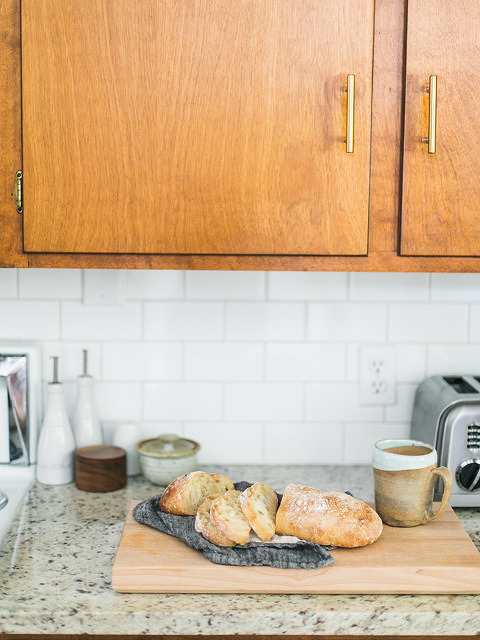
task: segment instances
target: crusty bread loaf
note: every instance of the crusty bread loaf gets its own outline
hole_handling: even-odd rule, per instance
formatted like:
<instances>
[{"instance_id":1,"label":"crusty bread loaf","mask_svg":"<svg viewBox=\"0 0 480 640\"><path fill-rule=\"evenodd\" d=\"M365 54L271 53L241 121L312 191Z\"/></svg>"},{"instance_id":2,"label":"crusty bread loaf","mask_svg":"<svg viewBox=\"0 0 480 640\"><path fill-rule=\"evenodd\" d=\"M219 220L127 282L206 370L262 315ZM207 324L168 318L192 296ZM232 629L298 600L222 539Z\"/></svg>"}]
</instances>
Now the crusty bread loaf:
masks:
<instances>
[{"instance_id":1,"label":"crusty bread loaf","mask_svg":"<svg viewBox=\"0 0 480 640\"><path fill-rule=\"evenodd\" d=\"M287 486L276 516L276 533L286 535L293 535L305 540L324 545L329 545L343 547L359 547L373 543L380 535L382 531L382 521L376 512L365 503L344 493L332 492L326 492L306 486L292 484Z\"/></svg>"},{"instance_id":2,"label":"crusty bread loaf","mask_svg":"<svg viewBox=\"0 0 480 640\"><path fill-rule=\"evenodd\" d=\"M202 504L207 496L214 493L221 493L218 488L228 484L234 485L226 476L217 476L214 478L206 472L200 471L195 471L179 477L172 481L165 490L159 500L159 506L162 511L173 514L182 515L196 515L198 507Z\"/></svg>"},{"instance_id":3,"label":"crusty bread loaf","mask_svg":"<svg viewBox=\"0 0 480 640\"><path fill-rule=\"evenodd\" d=\"M275 519L278 506L278 498L276 492L269 486L261 482L257 482L239 495L238 498L241 508L255 532L262 541L267 541L271 539L275 533L275 527L276 523Z\"/></svg>"},{"instance_id":4,"label":"crusty bread loaf","mask_svg":"<svg viewBox=\"0 0 480 640\"><path fill-rule=\"evenodd\" d=\"M195 530L203 535L204 538L219 546L228 547L235 546L235 542L226 537L212 521L210 516L211 506L214 500L222 495L221 492L208 496L202 504L198 508L195 523Z\"/></svg>"},{"instance_id":5,"label":"crusty bread loaf","mask_svg":"<svg viewBox=\"0 0 480 640\"><path fill-rule=\"evenodd\" d=\"M238 498L241 492L234 490L228 490L225 494L214 500L211 506L210 516L212 521L226 537L241 545L245 544L249 536L251 528L249 523L240 506Z\"/></svg>"}]
</instances>

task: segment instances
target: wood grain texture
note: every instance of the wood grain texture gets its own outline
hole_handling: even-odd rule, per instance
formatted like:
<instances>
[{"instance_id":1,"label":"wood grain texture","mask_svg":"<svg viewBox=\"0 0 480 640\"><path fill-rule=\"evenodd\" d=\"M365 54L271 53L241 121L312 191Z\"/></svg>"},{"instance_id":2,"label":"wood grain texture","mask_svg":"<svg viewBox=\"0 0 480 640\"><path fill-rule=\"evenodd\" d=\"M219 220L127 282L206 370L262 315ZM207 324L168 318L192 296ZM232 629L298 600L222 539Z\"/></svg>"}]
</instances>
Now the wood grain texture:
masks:
<instances>
[{"instance_id":1,"label":"wood grain texture","mask_svg":"<svg viewBox=\"0 0 480 640\"><path fill-rule=\"evenodd\" d=\"M372 109L372 143L369 238L369 252L398 252L398 220L400 204L399 192L402 146L403 63L404 55L405 5L402 0L377 0L375 14L374 59Z\"/></svg>"},{"instance_id":2,"label":"wood grain texture","mask_svg":"<svg viewBox=\"0 0 480 640\"><path fill-rule=\"evenodd\" d=\"M476 98L480 80L480 71L478 51L480 46L480 4L462 0L452 3L435 0L426 3L420 0L411 0L408 4L405 123L401 253L407 255L427 255L480 256L480 200L478 196L480 188L480 157L478 151L480 144L480 103ZM429 154L426 144L421 141L422 137L428 137L428 109L429 97L426 89L430 75L437 75L437 149L435 154Z\"/></svg>"},{"instance_id":3,"label":"wood grain texture","mask_svg":"<svg viewBox=\"0 0 480 640\"><path fill-rule=\"evenodd\" d=\"M29 259L29 266L39 268L155 269L219 270L316 271L405 272L462 272L469 273L480 272L480 258L450 258L434 257L424 258L399 256L396 252L370 252L368 257L351 257L273 256L231 256L221 255L217 256L181 255L114 255L84 254L80 255L70 254L30 254Z\"/></svg>"},{"instance_id":4,"label":"wood grain texture","mask_svg":"<svg viewBox=\"0 0 480 640\"><path fill-rule=\"evenodd\" d=\"M178 269L277 270L439 272L480 272L480 258L469 258L397 256L397 247L399 240L397 232L398 220L399 179L397 175L393 176L387 168L395 165L395 174L399 171L399 150L396 142L400 137L400 125L397 118L398 104L390 99L399 92L398 83L402 81L398 71L400 62L393 52L402 50L404 36L402 18L407 0L375 0L375 29L371 180L369 257L256 256L125 254L110 255L106 254L22 253L21 217L14 211L11 170L16 171L21 160L20 57L20 0L2 0L0 11L0 28L5 37L0 38L0 88L2 95L0 110L0 136L3 142L0 148L1 180L4 186L0 192L0 266L27 266L45 268L107 268ZM389 142L389 131L395 136L395 141Z\"/></svg>"},{"instance_id":5,"label":"wood grain texture","mask_svg":"<svg viewBox=\"0 0 480 640\"><path fill-rule=\"evenodd\" d=\"M28 266L28 257L23 254L22 239L22 218L15 209L14 196L14 174L22 167L20 110L21 100L20 37L20 13L18 0L2 0L0 5L0 142L0 267Z\"/></svg>"},{"instance_id":6,"label":"wood grain texture","mask_svg":"<svg viewBox=\"0 0 480 640\"><path fill-rule=\"evenodd\" d=\"M424 526L402 529L385 526L381 537L374 544L354 549L335 549L332 553L336 564L317 570L286 570L270 567L236 567L217 565L210 562L199 552L192 550L179 540L136 522L131 513L133 507L139 501L132 501L112 571L112 585L115 590L130 593L348 593L383 593L404 594L427 593L480 593L480 555L450 506L441 518Z\"/></svg>"},{"instance_id":7,"label":"wood grain texture","mask_svg":"<svg viewBox=\"0 0 480 640\"><path fill-rule=\"evenodd\" d=\"M119 447L108 445L93 445L75 450L75 483L78 489L90 492L106 492L115 491L125 487L127 482L126 463L126 451Z\"/></svg>"},{"instance_id":8,"label":"wood grain texture","mask_svg":"<svg viewBox=\"0 0 480 640\"><path fill-rule=\"evenodd\" d=\"M260 2L217 0L132 0L126 4L117 0L23 0L22 7L23 126L25 193L24 236L25 250L46 252L354 255L367 253L373 30L373 0L264 0ZM346 74L356 74L355 115L355 153L345 153Z\"/></svg>"}]
</instances>

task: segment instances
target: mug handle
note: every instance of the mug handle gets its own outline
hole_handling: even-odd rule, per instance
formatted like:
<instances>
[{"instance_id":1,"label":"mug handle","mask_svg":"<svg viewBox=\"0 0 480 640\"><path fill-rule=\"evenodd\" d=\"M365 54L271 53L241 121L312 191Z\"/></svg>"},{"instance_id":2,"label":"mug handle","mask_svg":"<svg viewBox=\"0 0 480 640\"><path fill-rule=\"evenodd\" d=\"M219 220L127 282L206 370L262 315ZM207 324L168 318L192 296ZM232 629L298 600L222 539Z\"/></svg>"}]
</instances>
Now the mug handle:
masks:
<instances>
[{"instance_id":1,"label":"mug handle","mask_svg":"<svg viewBox=\"0 0 480 640\"><path fill-rule=\"evenodd\" d=\"M441 516L445 511L452 491L453 479L451 474L449 470L445 467L439 467L432 470L431 473L442 478L444 483L444 487L442 499L438 512L434 514L432 510L427 516L427 520L430 521L434 520Z\"/></svg>"}]
</instances>

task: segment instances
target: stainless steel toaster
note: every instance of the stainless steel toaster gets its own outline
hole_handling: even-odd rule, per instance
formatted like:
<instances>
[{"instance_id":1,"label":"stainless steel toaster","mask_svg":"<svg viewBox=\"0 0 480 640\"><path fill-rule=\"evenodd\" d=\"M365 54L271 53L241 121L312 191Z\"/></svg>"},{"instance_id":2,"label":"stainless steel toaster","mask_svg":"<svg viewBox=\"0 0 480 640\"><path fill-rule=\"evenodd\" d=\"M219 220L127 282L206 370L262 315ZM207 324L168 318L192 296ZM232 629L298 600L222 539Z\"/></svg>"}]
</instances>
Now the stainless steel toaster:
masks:
<instances>
[{"instance_id":1,"label":"stainless steel toaster","mask_svg":"<svg viewBox=\"0 0 480 640\"><path fill-rule=\"evenodd\" d=\"M472 375L438 375L427 378L419 385L415 397L412 417L411 434L412 438L434 445L438 453L438 465L447 467L453 475L453 487L450 502L451 506L462 506L473 507L480 506L480 376Z\"/></svg>"}]
</instances>

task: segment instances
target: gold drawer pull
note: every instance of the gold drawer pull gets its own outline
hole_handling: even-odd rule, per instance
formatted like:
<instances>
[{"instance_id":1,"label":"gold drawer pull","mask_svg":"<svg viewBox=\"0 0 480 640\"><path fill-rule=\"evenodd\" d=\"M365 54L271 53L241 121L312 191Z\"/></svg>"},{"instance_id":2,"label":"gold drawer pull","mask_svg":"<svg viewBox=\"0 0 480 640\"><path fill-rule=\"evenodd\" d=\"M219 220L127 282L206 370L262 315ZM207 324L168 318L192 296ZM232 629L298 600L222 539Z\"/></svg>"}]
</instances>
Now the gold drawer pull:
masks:
<instances>
[{"instance_id":1,"label":"gold drawer pull","mask_svg":"<svg viewBox=\"0 0 480 640\"><path fill-rule=\"evenodd\" d=\"M347 76L347 107L346 130L346 153L354 153L354 114L355 92L355 77L352 73Z\"/></svg>"},{"instance_id":2,"label":"gold drawer pull","mask_svg":"<svg viewBox=\"0 0 480 640\"><path fill-rule=\"evenodd\" d=\"M437 76L432 74L429 78L429 85L427 91L429 94L429 117L428 138L422 138L422 142L428 143L428 153L432 154L436 154L436 131L437 109Z\"/></svg>"}]
</instances>

